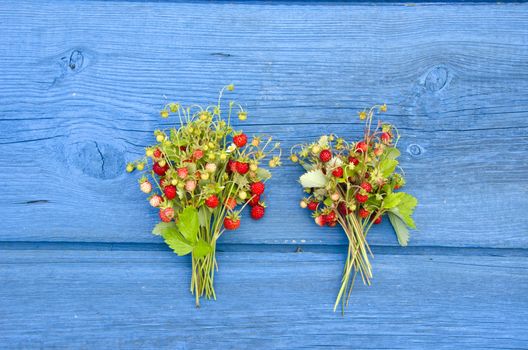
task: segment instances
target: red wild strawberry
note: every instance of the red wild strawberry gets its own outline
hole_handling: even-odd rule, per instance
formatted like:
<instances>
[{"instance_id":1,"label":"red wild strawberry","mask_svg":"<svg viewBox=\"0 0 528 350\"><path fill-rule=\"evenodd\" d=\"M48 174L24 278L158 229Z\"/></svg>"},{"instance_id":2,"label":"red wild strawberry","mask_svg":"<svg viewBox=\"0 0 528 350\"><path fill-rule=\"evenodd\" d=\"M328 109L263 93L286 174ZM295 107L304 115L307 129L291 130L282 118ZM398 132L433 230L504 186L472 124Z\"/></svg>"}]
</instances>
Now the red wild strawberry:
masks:
<instances>
[{"instance_id":1,"label":"red wild strawberry","mask_svg":"<svg viewBox=\"0 0 528 350\"><path fill-rule=\"evenodd\" d=\"M359 193L358 192L355 196L356 200L360 203L363 203L367 201L368 199L368 195L363 195Z\"/></svg>"},{"instance_id":2,"label":"red wild strawberry","mask_svg":"<svg viewBox=\"0 0 528 350\"><path fill-rule=\"evenodd\" d=\"M307 208L312 211L315 211L317 208L319 203L316 201L311 201L307 204Z\"/></svg>"},{"instance_id":3,"label":"red wild strawberry","mask_svg":"<svg viewBox=\"0 0 528 350\"><path fill-rule=\"evenodd\" d=\"M357 165L359 162L360 161L356 158L352 156L349 156L348 159L349 163L351 163L355 165Z\"/></svg>"},{"instance_id":4,"label":"red wild strawberry","mask_svg":"<svg viewBox=\"0 0 528 350\"><path fill-rule=\"evenodd\" d=\"M226 230L235 230L239 228L240 226L240 219L238 218L234 218L226 217L224 220L224 226Z\"/></svg>"},{"instance_id":5,"label":"red wild strawberry","mask_svg":"<svg viewBox=\"0 0 528 350\"><path fill-rule=\"evenodd\" d=\"M160 149L158 148L156 148L153 152L153 156L156 158L160 158L162 155L162 153Z\"/></svg>"},{"instance_id":6,"label":"red wild strawberry","mask_svg":"<svg viewBox=\"0 0 528 350\"><path fill-rule=\"evenodd\" d=\"M335 212L331 211L333 212L328 213L325 218L325 223L330 226L330 224L336 221L336 216Z\"/></svg>"},{"instance_id":7,"label":"red wild strawberry","mask_svg":"<svg viewBox=\"0 0 528 350\"><path fill-rule=\"evenodd\" d=\"M219 200L217 196L215 195L210 195L205 201L205 205L210 208L216 208L218 205L219 204Z\"/></svg>"},{"instance_id":8,"label":"red wild strawberry","mask_svg":"<svg viewBox=\"0 0 528 350\"><path fill-rule=\"evenodd\" d=\"M395 190L399 189L400 187L399 183L398 185L397 183L394 187Z\"/></svg>"},{"instance_id":9,"label":"red wild strawberry","mask_svg":"<svg viewBox=\"0 0 528 350\"><path fill-rule=\"evenodd\" d=\"M325 224L325 215L320 215L315 218L315 220L316 224L320 226L324 226Z\"/></svg>"},{"instance_id":10,"label":"red wild strawberry","mask_svg":"<svg viewBox=\"0 0 528 350\"><path fill-rule=\"evenodd\" d=\"M387 132L383 132L380 137L382 142L386 144L389 144L391 140L391 135Z\"/></svg>"},{"instance_id":11,"label":"red wild strawberry","mask_svg":"<svg viewBox=\"0 0 528 350\"><path fill-rule=\"evenodd\" d=\"M363 141L361 141L356 144L355 151L358 153L363 153L367 152L368 148L367 144Z\"/></svg>"},{"instance_id":12,"label":"red wild strawberry","mask_svg":"<svg viewBox=\"0 0 528 350\"><path fill-rule=\"evenodd\" d=\"M258 195L258 196L264 193L265 188L265 184L263 182L259 181L260 182L255 182L250 185L250 189L252 194L254 195Z\"/></svg>"},{"instance_id":13,"label":"red wild strawberry","mask_svg":"<svg viewBox=\"0 0 528 350\"><path fill-rule=\"evenodd\" d=\"M242 175L246 174L249 170L249 165L248 163L240 162L236 162L236 171L240 174Z\"/></svg>"},{"instance_id":14,"label":"red wild strawberry","mask_svg":"<svg viewBox=\"0 0 528 350\"><path fill-rule=\"evenodd\" d=\"M251 207L253 207L259 204L260 199L260 195L255 195L248 200L248 205Z\"/></svg>"},{"instance_id":15,"label":"red wild strawberry","mask_svg":"<svg viewBox=\"0 0 528 350\"><path fill-rule=\"evenodd\" d=\"M163 190L167 199L171 200L175 198L176 196L177 191L175 186L171 185L167 185Z\"/></svg>"},{"instance_id":16,"label":"red wild strawberry","mask_svg":"<svg viewBox=\"0 0 528 350\"><path fill-rule=\"evenodd\" d=\"M198 160L202 158L204 154L202 150L200 149L198 149L193 152L193 158L197 160Z\"/></svg>"},{"instance_id":17,"label":"red wild strawberry","mask_svg":"<svg viewBox=\"0 0 528 350\"><path fill-rule=\"evenodd\" d=\"M359 211L359 216L362 218L368 218L366 217L370 216L370 212L367 210L363 208L360 208Z\"/></svg>"},{"instance_id":18,"label":"red wild strawberry","mask_svg":"<svg viewBox=\"0 0 528 350\"><path fill-rule=\"evenodd\" d=\"M362 182L364 183L361 183L360 187L366 191L369 192L373 191L372 190L372 186L371 184L367 182Z\"/></svg>"},{"instance_id":19,"label":"red wild strawberry","mask_svg":"<svg viewBox=\"0 0 528 350\"><path fill-rule=\"evenodd\" d=\"M380 224L382 221L382 217L380 216L376 218L373 222L375 224Z\"/></svg>"},{"instance_id":20,"label":"red wild strawberry","mask_svg":"<svg viewBox=\"0 0 528 350\"><path fill-rule=\"evenodd\" d=\"M331 160L332 156L331 150L325 149L321 151L319 155L320 160L324 163L326 163Z\"/></svg>"},{"instance_id":21,"label":"red wild strawberry","mask_svg":"<svg viewBox=\"0 0 528 350\"><path fill-rule=\"evenodd\" d=\"M265 213L265 209L264 207L260 205L257 205L253 207L252 206L250 214L252 218L252 219L257 220L261 219L264 215Z\"/></svg>"},{"instance_id":22,"label":"red wild strawberry","mask_svg":"<svg viewBox=\"0 0 528 350\"><path fill-rule=\"evenodd\" d=\"M243 133L236 135L233 138L233 142L236 146L240 148L245 146L247 142L247 136Z\"/></svg>"},{"instance_id":23,"label":"red wild strawberry","mask_svg":"<svg viewBox=\"0 0 528 350\"><path fill-rule=\"evenodd\" d=\"M331 227L335 227L337 223L337 221L333 220L335 221L327 222L327 226Z\"/></svg>"},{"instance_id":24,"label":"red wild strawberry","mask_svg":"<svg viewBox=\"0 0 528 350\"><path fill-rule=\"evenodd\" d=\"M337 167L339 168L334 169L332 173L334 177L341 178L343 175L343 168L341 167Z\"/></svg>"},{"instance_id":25,"label":"red wild strawberry","mask_svg":"<svg viewBox=\"0 0 528 350\"><path fill-rule=\"evenodd\" d=\"M186 178L188 174L188 169L186 167L182 167L177 169L178 177L180 177L182 179Z\"/></svg>"},{"instance_id":26,"label":"red wild strawberry","mask_svg":"<svg viewBox=\"0 0 528 350\"><path fill-rule=\"evenodd\" d=\"M159 176L164 176L166 172L169 168L169 165L167 164L166 163L163 167L158 164L160 163L154 163L153 165L153 169L154 173L155 173Z\"/></svg>"},{"instance_id":27,"label":"red wild strawberry","mask_svg":"<svg viewBox=\"0 0 528 350\"><path fill-rule=\"evenodd\" d=\"M164 222L170 222L174 217L174 209L170 207L167 208L161 209L160 208L159 215L160 219Z\"/></svg>"},{"instance_id":28,"label":"red wild strawberry","mask_svg":"<svg viewBox=\"0 0 528 350\"><path fill-rule=\"evenodd\" d=\"M225 205L228 209L233 210L236 206L237 204L236 199L232 198L227 198L225 202Z\"/></svg>"},{"instance_id":29,"label":"red wild strawberry","mask_svg":"<svg viewBox=\"0 0 528 350\"><path fill-rule=\"evenodd\" d=\"M237 162L230 159L231 160L228 160L226 167L226 171L227 173L231 173L236 172L236 164Z\"/></svg>"},{"instance_id":30,"label":"red wild strawberry","mask_svg":"<svg viewBox=\"0 0 528 350\"><path fill-rule=\"evenodd\" d=\"M347 207L346 203L344 202L340 202L338 205L338 210L340 214L344 216L349 214L350 212L350 211Z\"/></svg>"}]
</instances>

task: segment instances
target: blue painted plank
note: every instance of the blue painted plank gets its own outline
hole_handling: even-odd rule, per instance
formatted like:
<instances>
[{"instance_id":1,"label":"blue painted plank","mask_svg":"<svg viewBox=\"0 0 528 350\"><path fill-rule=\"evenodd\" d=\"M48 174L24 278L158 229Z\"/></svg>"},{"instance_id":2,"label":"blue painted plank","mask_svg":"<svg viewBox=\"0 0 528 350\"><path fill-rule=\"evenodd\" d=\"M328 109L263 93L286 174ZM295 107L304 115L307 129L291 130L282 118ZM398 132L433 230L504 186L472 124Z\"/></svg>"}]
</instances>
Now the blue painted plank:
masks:
<instances>
[{"instance_id":1,"label":"blue painted plank","mask_svg":"<svg viewBox=\"0 0 528 350\"><path fill-rule=\"evenodd\" d=\"M71 250L57 251L0 251L0 343L7 348L164 348L179 349L246 348L301 349L330 348L364 349L443 349L524 348L528 341L528 325L525 321L528 316L528 262L525 257L409 255L381 255L374 260L374 278L372 287L357 285L344 318L330 310L337 290L344 256L336 254L302 253L220 253L220 272L216 279L218 302L204 302L202 309L195 309L192 298L188 292L189 266L187 259L177 258L168 251L89 251Z\"/></svg>"},{"instance_id":2,"label":"blue painted plank","mask_svg":"<svg viewBox=\"0 0 528 350\"><path fill-rule=\"evenodd\" d=\"M156 217L133 188L136 180L121 173L125 161L134 157L150 139L149 132L161 124L156 112L166 96L190 103L213 99L221 83L235 81L238 87L235 95L252 111L247 130L272 133L287 147L323 132L343 130L346 136L358 135L358 124L347 126L357 110L380 100L390 103L388 118L402 129L403 166L407 172L410 190L422 201L416 215L420 230L411 243L420 246L489 247L526 248L528 244L527 192L528 148L527 132L528 47L528 4L404 6L400 5L298 4L279 3L221 4L98 2L61 2L7 1L0 3L0 69L3 78L0 93L0 181L5 184L0 201L3 222L0 241L46 241L156 242L148 233ZM339 230L317 230L306 213L296 207L301 193L294 183L301 170L285 165L270 184L270 213L263 222L245 226L238 233L224 236L224 244L341 244L345 240ZM374 245L396 244L392 232L385 225L370 237ZM281 226L282 214L291 219Z\"/></svg>"}]
</instances>

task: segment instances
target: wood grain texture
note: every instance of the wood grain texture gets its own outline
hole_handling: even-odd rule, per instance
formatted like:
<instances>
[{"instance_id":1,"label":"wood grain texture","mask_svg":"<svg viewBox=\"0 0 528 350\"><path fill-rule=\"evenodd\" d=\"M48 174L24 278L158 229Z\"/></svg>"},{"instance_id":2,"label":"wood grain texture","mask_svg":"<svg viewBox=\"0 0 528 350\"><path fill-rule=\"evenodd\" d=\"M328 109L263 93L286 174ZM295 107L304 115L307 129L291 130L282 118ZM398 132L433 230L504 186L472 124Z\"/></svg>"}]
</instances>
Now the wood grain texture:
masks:
<instances>
[{"instance_id":1,"label":"wood grain texture","mask_svg":"<svg viewBox=\"0 0 528 350\"><path fill-rule=\"evenodd\" d=\"M244 129L273 134L288 149L292 144L315 138L319 133L341 131L346 136L358 135L359 127L353 120L357 110L383 100L390 105L388 118L402 130L402 163L409 180L409 190L421 200L416 216L420 231L413 236L412 244L430 246L527 248L528 244L527 192L528 148L528 95L528 13L526 4L474 5L376 5L260 3L207 4L79 1L71 3L53 0L45 3L4 1L0 6L0 71L3 75L0 90L0 179L5 184L0 193L0 206L4 219L0 233L3 241L64 241L153 242L148 233L156 218L135 188L135 179L122 173L125 162L136 157L151 140L150 131L163 124L156 114L166 98L186 102L212 101L222 83L236 82L235 97L246 105L252 115ZM274 244L340 244L345 241L339 230L317 230L306 213L296 207L302 191L294 186L300 170L289 164L277 172L270 186L270 215L260 224L244 225L240 232L223 238L225 243ZM390 229L385 225L371 236L372 244L397 244Z\"/></svg>"},{"instance_id":2,"label":"wood grain texture","mask_svg":"<svg viewBox=\"0 0 528 350\"><path fill-rule=\"evenodd\" d=\"M0 344L10 344L10 348L96 348L245 349L251 348L282 349L335 348L360 349L507 349L523 349L528 341L528 326L525 321L528 316L528 263L525 257L406 255L382 255L376 257L374 265L375 278L371 287L356 286L345 317L331 311L343 262L342 255L309 253L220 253L221 270L216 279L218 301L205 302L201 309L195 309L192 298L188 292L189 264L185 259L174 259L168 250L139 253L134 251L24 250L5 250L0 252L0 305Z\"/></svg>"}]
</instances>

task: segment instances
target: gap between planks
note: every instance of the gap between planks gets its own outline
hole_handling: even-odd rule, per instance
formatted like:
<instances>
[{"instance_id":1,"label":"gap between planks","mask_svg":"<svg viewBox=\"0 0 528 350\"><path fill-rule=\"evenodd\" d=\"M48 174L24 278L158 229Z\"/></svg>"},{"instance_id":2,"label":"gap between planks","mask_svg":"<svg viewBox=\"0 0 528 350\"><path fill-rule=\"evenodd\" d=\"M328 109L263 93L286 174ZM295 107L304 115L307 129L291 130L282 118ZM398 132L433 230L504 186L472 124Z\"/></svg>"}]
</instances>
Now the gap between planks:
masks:
<instances>
[{"instance_id":1,"label":"gap between planks","mask_svg":"<svg viewBox=\"0 0 528 350\"><path fill-rule=\"evenodd\" d=\"M456 256L486 256L509 257L528 257L528 249L518 248L492 248L470 247L426 246L414 247L406 247L375 245L370 246L375 255L405 255ZM169 251L169 249L164 243L119 243L97 242L60 242L0 241L0 250L83 250L106 251ZM217 245L217 252L248 252L293 253L297 254L304 253L314 253L341 254L345 249L345 245L293 244L221 244Z\"/></svg>"}]
</instances>

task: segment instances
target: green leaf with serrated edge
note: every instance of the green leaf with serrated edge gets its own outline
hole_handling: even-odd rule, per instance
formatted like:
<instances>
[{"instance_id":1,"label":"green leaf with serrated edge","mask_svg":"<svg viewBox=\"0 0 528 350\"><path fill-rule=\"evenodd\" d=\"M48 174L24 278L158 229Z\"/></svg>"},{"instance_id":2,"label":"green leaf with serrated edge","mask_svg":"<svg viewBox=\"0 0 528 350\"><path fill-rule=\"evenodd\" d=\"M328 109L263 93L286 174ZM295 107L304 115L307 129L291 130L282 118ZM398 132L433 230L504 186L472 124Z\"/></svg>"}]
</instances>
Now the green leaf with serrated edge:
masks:
<instances>
[{"instance_id":1,"label":"green leaf with serrated edge","mask_svg":"<svg viewBox=\"0 0 528 350\"><path fill-rule=\"evenodd\" d=\"M177 232L177 228L176 223L171 221L172 222L160 222L153 228L152 233L152 234L160 236L164 235L167 232L173 231Z\"/></svg>"},{"instance_id":2,"label":"green leaf with serrated edge","mask_svg":"<svg viewBox=\"0 0 528 350\"><path fill-rule=\"evenodd\" d=\"M264 168L259 167L258 169L257 167L256 173L257 177L262 180L266 180L270 179L272 175L271 172Z\"/></svg>"},{"instance_id":3,"label":"green leaf with serrated edge","mask_svg":"<svg viewBox=\"0 0 528 350\"><path fill-rule=\"evenodd\" d=\"M209 243L202 239L199 239L192 249L193 255L196 258L200 258L205 256L211 253L212 251L212 247Z\"/></svg>"},{"instance_id":4,"label":"green leaf with serrated edge","mask_svg":"<svg viewBox=\"0 0 528 350\"><path fill-rule=\"evenodd\" d=\"M386 158L390 159L394 159L398 158L401 154L399 150L396 148L387 148L384 153L385 157Z\"/></svg>"},{"instance_id":5,"label":"green leaf with serrated edge","mask_svg":"<svg viewBox=\"0 0 528 350\"><path fill-rule=\"evenodd\" d=\"M398 192L403 194L399 204L395 207L388 210L396 215L402 220L411 228L416 228L415 223L411 216L413 213L416 206L418 202L415 197L407 193L403 192Z\"/></svg>"},{"instance_id":6,"label":"green leaf with serrated edge","mask_svg":"<svg viewBox=\"0 0 528 350\"><path fill-rule=\"evenodd\" d=\"M379 168L381 173L383 177L387 177L391 175L394 171L399 162L395 160L387 158L388 159L383 159L379 164Z\"/></svg>"},{"instance_id":7,"label":"green leaf with serrated edge","mask_svg":"<svg viewBox=\"0 0 528 350\"><path fill-rule=\"evenodd\" d=\"M326 198L324 201L324 205L328 207L330 207L333 203L332 199L330 198Z\"/></svg>"},{"instance_id":8,"label":"green leaf with serrated edge","mask_svg":"<svg viewBox=\"0 0 528 350\"><path fill-rule=\"evenodd\" d=\"M177 226L181 234L190 242L195 242L198 233L199 227L199 221L198 212L196 208L189 206L184 209L178 216Z\"/></svg>"},{"instance_id":9,"label":"green leaf with serrated edge","mask_svg":"<svg viewBox=\"0 0 528 350\"><path fill-rule=\"evenodd\" d=\"M306 188L322 188L326 186L328 182L328 178L323 174L323 172L320 169L316 170L310 171L301 176L299 180L302 186Z\"/></svg>"},{"instance_id":10,"label":"green leaf with serrated edge","mask_svg":"<svg viewBox=\"0 0 528 350\"><path fill-rule=\"evenodd\" d=\"M183 240L183 238L177 231L171 231L164 234L163 237L165 242L177 255L181 256L189 254L193 250L193 246Z\"/></svg>"},{"instance_id":11,"label":"green leaf with serrated edge","mask_svg":"<svg viewBox=\"0 0 528 350\"><path fill-rule=\"evenodd\" d=\"M406 193L400 192L396 192L398 193L390 193L384 198L383 203L383 208L388 209L393 208L399 205L405 194Z\"/></svg>"},{"instance_id":12,"label":"green leaf with serrated edge","mask_svg":"<svg viewBox=\"0 0 528 350\"><path fill-rule=\"evenodd\" d=\"M407 246L410 238L410 235L405 223L404 222L401 218L393 213L389 212L388 213L389 221L390 221L395 231L398 241L401 246Z\"/></svg>"}]
</instances>

